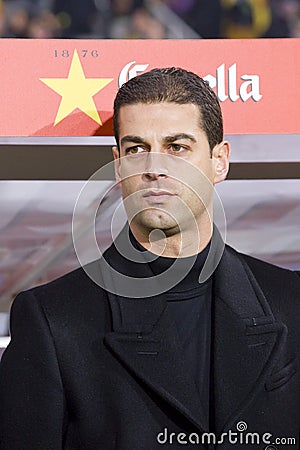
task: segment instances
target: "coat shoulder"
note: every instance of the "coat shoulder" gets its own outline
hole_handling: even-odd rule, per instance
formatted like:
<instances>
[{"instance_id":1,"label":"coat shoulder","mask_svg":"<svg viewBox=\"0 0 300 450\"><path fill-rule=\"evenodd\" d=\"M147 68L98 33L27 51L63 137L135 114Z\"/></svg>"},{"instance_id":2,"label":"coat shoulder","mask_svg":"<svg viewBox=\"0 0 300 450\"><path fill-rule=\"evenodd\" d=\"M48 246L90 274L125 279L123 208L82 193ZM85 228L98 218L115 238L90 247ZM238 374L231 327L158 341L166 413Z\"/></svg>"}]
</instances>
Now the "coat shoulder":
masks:
<instances>
[{"instance_id":1,"label":"coat shoulder","mask_svg":"<svg viewBox=\"0 0 300 450\"><path fill-rule=\"evenodd\" d=\"M79 316L87 311L95 312L100 310L102 313L108 308L107 295L104 289L89 276L90 270L100 270L98 261L94 261L86 266L74 270L54 280L43 285L37 286L22 293L21 295L33 298L37 301L46 314L52 316L58 316L71 317L75 314Z\"/></svg>"},{"instance_id":2,"label":"coat shoulder","mask_svg":"<svg viewBox=\"0 0 300 450\"><path fill-rule=\"evenodd\" d=\"M259 276L263 276L264 279L269 279L269 281L276 282L277 277L280 282L285 280L294 283L300 287L300 272L291 270L286 268L275 265L265 261L259 259L252 256L241 253L234 250L243 261L249 266L253 273Z\"/></svg>"},{"instance_id":3,"label":"coat shoulder","mask_svg":"<svg viewBox=\"0 0 300 450\"><path fill-rule=\"evenodd\" d=\"M273 308L282 314L290 313L295 314L297 310L300 315L300 279L299 272L280 267L254 257L238 252L230 247L228 247L230 251L234 252L239 258L250 270L264 294L272 304Z\"/></svg>"}]
</instances>

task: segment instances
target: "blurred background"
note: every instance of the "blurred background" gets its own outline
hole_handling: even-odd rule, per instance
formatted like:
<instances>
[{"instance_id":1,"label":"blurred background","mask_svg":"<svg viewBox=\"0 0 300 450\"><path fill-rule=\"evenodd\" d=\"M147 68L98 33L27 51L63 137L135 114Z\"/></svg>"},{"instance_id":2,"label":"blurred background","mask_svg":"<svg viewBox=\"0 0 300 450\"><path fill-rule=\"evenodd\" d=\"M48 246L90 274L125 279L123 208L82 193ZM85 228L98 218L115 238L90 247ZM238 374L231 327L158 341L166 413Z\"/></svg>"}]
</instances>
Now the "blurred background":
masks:
<instances>
[{"instance_id":1,"label":"blurred background","mask_svg":"<svg viewBox=\"0 0 300 450\"><path fill-rule=\"evenodd\" d=\"M12 38L54 38L133 39L186 39L209 38L277 38L300 37L300 0L76 0L0 0L0 36Z\"/></svg>"}]
</instances>

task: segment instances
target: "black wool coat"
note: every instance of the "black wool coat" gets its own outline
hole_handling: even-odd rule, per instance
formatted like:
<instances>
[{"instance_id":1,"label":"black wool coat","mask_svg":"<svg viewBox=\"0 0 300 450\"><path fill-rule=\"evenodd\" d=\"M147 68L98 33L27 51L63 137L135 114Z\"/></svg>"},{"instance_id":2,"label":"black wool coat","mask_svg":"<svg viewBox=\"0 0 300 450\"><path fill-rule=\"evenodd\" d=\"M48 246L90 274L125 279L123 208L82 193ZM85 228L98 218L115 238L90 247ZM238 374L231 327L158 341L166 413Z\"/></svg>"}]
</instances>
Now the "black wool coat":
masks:
<instances>
[{"instance_id":1,"label":"black wool coat","mask_svg":"<svg viewBox=\"0 0 300 450\"><path fill-rule=\"evenodd\" d=\"M190 378L174 325L169 320L165 297L131 299L110 294L93 282L81 268L50 283L19 294L13 304L11 315L11 342L4 353L0 367L0 450L141 450L189 448L244 449L263 449L276 442L276 449L299 449L300 411L300 372L299 368L300 328L300 277L294 272L280 268L241 254L227 246L213 277L212 365L211 370L213 421L208 430L194 381ZM136 274L138 264L125 262L112 245L106 254L111 263L124 268L128 274ZM293 445L287 445L283 438L294 438ZM244 442L247 432L257 434L248 436L248 445ZM216 437L201 434L214 431Z\"/></svg>"}]
</instances>

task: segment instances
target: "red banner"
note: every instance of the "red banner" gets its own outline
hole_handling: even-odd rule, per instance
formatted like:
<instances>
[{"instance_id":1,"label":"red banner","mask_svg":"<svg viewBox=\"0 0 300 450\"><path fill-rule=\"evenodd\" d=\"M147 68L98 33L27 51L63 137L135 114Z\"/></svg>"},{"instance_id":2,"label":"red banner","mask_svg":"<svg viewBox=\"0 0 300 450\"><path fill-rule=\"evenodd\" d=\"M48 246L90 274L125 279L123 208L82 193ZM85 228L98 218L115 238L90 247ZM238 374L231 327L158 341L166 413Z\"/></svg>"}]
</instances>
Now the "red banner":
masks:
<instances>
[{"instance_id":1,"label":"red banner","mask_svg":"<svg viewBox=\"0 0 300 450\"><path fill-rule=\"evenodd\" d=\"M83 136L112 134L112 124L111 120L113 100L120 84L132 77L156 67L182 67L195 72L208 80L220 99L224 116L226 134L259 134L300 133L300 116L296 110L300 92L300 39L228 40L162 40L125 41L111 40L33 40L1 39L0 44L1 66L0 78L1 82L0 136Z\"/></svg>"}]
</instances>

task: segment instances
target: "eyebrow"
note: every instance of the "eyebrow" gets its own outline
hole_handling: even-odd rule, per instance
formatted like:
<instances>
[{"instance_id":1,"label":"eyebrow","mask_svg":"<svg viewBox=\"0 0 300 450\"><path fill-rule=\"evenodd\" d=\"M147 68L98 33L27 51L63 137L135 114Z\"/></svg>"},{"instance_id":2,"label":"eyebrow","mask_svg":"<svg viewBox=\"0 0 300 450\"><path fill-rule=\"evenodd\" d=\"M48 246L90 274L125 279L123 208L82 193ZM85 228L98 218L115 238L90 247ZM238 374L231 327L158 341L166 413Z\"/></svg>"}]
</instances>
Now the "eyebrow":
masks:
<instances>
[{"instance_id":1,"label":"eyebrow","mask_svg":"<svg viewBox=\"0 0 300 450\"><path fill-rule=\"evenodd\" d=\"M138 136L132 135L126 135L121 139L120 144L123 145L125 143L142 143L144 142L143 138Z\"/></svg>"},{"instance_id":2,"label":"eyebrow","mask_svg":"<svg viewBox=\"0 0 300 450\"><path fill-rule=\"evenodd\" d=\"M195 137L189 134L183 133L179 133L179 134L167 136L163 138L163 142L166 143L171 143L180 140L189 140L194 143L196 143L196 141ZM127 135L122 138L120 142L121 144L122 145L126 143L138 143L136 144L142 143L146 143L142 137L134 135Z\"/></svg>"},{"instance_id":3,"label":"eyebrow","mask_svg":"<svg viewBox=\"0 0 300 450\"><path fill-rule=\"evenodd\" d=\"M183 140L189 140L194 143L196 143L196 140L194 136L189 134L184 133L180 133L172 136L167 136L163 138L163 141L167 143L176 142L174 141Z\"/></svg>"}]
</instances>

